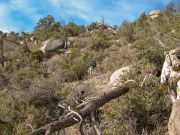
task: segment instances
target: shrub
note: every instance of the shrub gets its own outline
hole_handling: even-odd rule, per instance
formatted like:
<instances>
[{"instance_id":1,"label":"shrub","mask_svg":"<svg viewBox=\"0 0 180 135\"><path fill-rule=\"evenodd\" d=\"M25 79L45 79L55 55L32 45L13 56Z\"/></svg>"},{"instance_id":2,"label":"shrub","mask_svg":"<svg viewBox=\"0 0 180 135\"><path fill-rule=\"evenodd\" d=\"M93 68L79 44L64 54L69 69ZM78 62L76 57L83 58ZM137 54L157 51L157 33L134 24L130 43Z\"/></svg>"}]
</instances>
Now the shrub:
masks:
<instances>
[{"instance_id":1,"label":"shrub","mask_svg":"<svg viewBox=\"0 0 180 135\"><path fill-rule=\"evenodd\" d=\"M87 70L89 66L89 64L91 57L89 53L86 53L80 52L80 49L73 49L72 52L69 57L65 57L61 66L61 67L63 70L63 75L65 80L67 81L82 80L87 74Z\"/></svg>"},{"instance_id":2,"label":"shrub","mask_svg":"<svg viewBox=\"0 0 180 135\"><path fill-rule=\"evenodd\" d=\"M128 43L135 41L134 40L134 31L133 24L127 23L129 22L124 21L122 25L119 29L118 32L118 36L125 38Z\"/></svg>"},{"instance_id":3,"label":"shrub","mask_svg":"<svg viewBox=\"0 0 180 135\"><path fill-rule=\"evenodd\" d=\"M31 60L36 61L40 62L38 63L42 62L43 58L43 56L44 56L42 51L38 50L39 51L35 51L31 53Z\"/></svg>"},{"instance_id":4,"label":"shrub","mask_svg":"<svg viewBox=\"0 0 180 135\"><path fill-rule=\"evenodd\" d=\"M153 38L146 38L144 39L142 39L135 42L134 48L138 49L137 50L137 52L138 56L137 56L139 60L146 60L150 63L155 65L159 68L161 68L164 60L164 54L163 56L164 51L164 47L163 49L158 43L157 45Z\"/></svg>"},{"instance_id":5,"label":"shrub","mask_svg":"<svg viewBox=\"0 0 180 135\"><path fill-rule=\"evenodd\" d=\"M159 132L161 132L161 134L166 134L167 130L166 126L170 111L171 110L170 105L169 99L167 97L167 91L161 91L158 89L159 85L159 78L155 76L151 76L145 83L145 87L140 87L139 84L141 83L137 83L132 87L131 88L132 90L128 93L117 100L110 103L105 106L103 110L104 110L104 121L108 123L105 128L104 131L105 134L130 134L137 135L146 133L147 134L151 134ZM147 71L147 69L142 69L142 74L139 74L135 76L130 75L131 78L136 80L136 82L142 82L145 72L144 74L143 70Z\"/></svg>"},{"instance_id":6,"label":"shrub","mask_svg":"<svg viewBox=\"0 0 180 135\"><path fill-rule=\"evenodd\" d=\"M36 129L40 127L41 126L45 125L47 121L47 115L46 111L42 109L43 110L40 110L31 105L32 106L28 106L24 113L24 119L16 125L15 130L16 133L14 134L21 135L22 135L32 132L33 129Z\"/></svg>"},{"instance_id":7,"label":"shrub","mask_svg":"<svg viewBox=\"0 0 180 135\"><path fill-rule=\"evenodd\" d=\"M0 103L1 101L0 108L0 114L1 112L0 121L0 134L6 135L10 135L14 134L14 130L16 126L20 121L24 119L24 109L26 108L26 104L20 102L16 99L10 94L6 95L1 95L0 98Z\"/></svg>"},{"instance_id":8,"label":"shrub","mask_svg":"<svg viewBox=\"0 0 180 135\"><path fill-rule=\"evenodd\" d=\"M97 22L93 22L88 26L88 30L92 31L93 30L100 28L99 27Z\"/></svg>"},{"instance_id":9,"label":"shrub","mask_svg":"<svg viewBox=\"0 0 180 135\"><path fill-rule=\"evenodd\" d=\"M81 34L79 33L84 33L85 31L85 27L83 26L78 25L72 22L69 22L65 27L66 30L68 35L71 36L78 36Z\"/></svg>"},{"instance_id":10,"label":"shrub","mask_svg":"<svg viewBox=\"0 0 180 135\"><path fill-rule=\"evenodd\" d=\"M91 42L90 43L90 47L92 50L99 51L102 49L102 50L106 48L110 47L110 45L108 41L107 36L106 36L103 34L99 33L96 37L92 38Z\"/></svg>"},{"instance_id":11,"label":"shrub","mask_svg":"<svg viewBox=\"0 0 180 135\"><path fill-rule=\"evenodd\" d=\"M20 86L22 86L24 88L28 88L30 86L32 79L36 77L36 76L41 74L44 72L42 71L37 71L40 69L36 68L38 69L26 68L21 68L20 70L16 71L15 75L13 79L15 83L20 84ZM42 70L41 68L40 70Z\"/></svg>"}]
</instances>

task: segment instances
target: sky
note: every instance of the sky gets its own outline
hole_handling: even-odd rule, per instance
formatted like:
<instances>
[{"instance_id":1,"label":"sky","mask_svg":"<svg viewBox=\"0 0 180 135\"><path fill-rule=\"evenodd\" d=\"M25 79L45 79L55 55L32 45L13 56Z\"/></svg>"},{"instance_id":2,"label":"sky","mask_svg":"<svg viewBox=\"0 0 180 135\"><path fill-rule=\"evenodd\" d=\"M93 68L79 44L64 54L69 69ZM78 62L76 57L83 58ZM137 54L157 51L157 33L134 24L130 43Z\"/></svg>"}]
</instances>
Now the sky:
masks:
<instances>
[{"instance_id":1,"label":"sky","mask_svg":"<svg viewBox=\"0 0 180 135\"><path fill-rule=\"evenodd\" d=\"M91 22L100 21L102 17L105 18L105 22L111 25L119 25L125 20L131 22L138 18L141 13L144 12L148 13L150 11L154 9L158 9L160 10L164 8L168 4L171 2L178 4L180 4L180 0L0 0L0 30L5 32L16 31L16 32L25 31L29 32L33 30L34 27L37 23L39 19L44 17L48 15L52 15L57 21L59 20L72 21L78 24L82 24L87 25L91 23Z\"/></svg>"}]
</instances>

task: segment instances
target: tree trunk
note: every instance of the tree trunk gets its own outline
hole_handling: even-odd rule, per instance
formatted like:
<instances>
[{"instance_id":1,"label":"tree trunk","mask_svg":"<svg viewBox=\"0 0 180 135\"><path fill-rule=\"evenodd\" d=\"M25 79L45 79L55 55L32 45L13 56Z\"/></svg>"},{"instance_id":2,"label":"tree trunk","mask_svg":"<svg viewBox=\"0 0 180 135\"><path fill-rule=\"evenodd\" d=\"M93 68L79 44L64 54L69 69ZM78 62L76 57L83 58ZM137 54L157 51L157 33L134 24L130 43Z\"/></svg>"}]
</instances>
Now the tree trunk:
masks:
<instances>
[{"instance_id":1,"label":"tree trunk","mask_svg":"<svg viewBox=\"0 0 180 135\"><path fill-rule=\"evenodd\" d=\"M114 89L113 89L106 93L104 93L98 98L93 98L89 100L88 100L83 103L79 105L75 108L76 112L78 112L83 119L91 115L92 110L96 110L100 107L107 103L113 99L114 99L128 92L129 91L129 87L123 86L125 87L120 86L122 87L118 87ZM72 113L71 115L67 116L56 121L50 123L38 129L33 132L28 134L29 135L49 135L55 132L60 130L71 126L79 122L79 121L74 120L76 119L80 120L80 119L76 114Z\"/></svg>"},{"instance_id":2,"label":"tree trunk","mask_svg":"<svg viewBox=\"0 0 180 135\"><path fill-rule=\"evenodd\" d=\"M3 68L4 66L4 51L3 44L3 40L1 40L0 42L0 46L1 56L0 54L1 60L1 64Z\"/></svg>"}]
</instances>

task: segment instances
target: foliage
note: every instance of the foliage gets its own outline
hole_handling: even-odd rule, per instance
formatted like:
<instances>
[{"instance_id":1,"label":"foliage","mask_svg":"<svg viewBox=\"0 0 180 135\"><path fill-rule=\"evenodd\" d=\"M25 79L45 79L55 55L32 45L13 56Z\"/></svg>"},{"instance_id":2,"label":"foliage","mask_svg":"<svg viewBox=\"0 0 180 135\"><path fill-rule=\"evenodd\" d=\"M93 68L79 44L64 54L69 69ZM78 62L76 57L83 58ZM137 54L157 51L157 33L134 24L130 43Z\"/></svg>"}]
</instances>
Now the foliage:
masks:
<instances>
[{"instance_id":1,"label":"foliage","mask_svg":"<svg viewBox=\"0 0 180 135\"><path fill-rule=\"evenodd\" d=\"M160 80L156 73L161 70L164 59L163 52L174 48L179 44L180 34L180 16L178 13L178 6L174 6L173 4L169 4L166 9L161 12L157 18L151 19L146 13L142 13L138 19L132 23L125 21L122 25L117 28L117 35L107 30L108 25L100 26L96 21L87 26L79 25L72 22L63 25L58 22L51 16L47 16L39 20L31 34L23 32L21 36L19 33L12 32L8 34L8 39L18 42L26 37L35 36L38 40L43 41L51 37L64 39L71 36L76 36L74 43L67 53L60 54L43 61L43 52L31 50L37 50L40 46L28 46L28 48L8 44L4 46L6 62L4 68L0 68L0 73L8 79L7 85L2 88L0 99L0 134L6 135L17 134L25 134L31 131L31 126L35 129L54 120L57 120L65 111L58 108L58 102L63 101L68 102L72 95L78 100L88 96L96 96L98 88L93 82L103 73L108 73L103 75L108 82L109 73L127 65L134 65L132 71L128 77L137 81L129 93L122 97L109 103L103 107L103 117L102 122L104 125L103 134L123 134L137 135L142 134L164 134L167 130L167 122L170 112L170 108L171 104L168 98L167 91L161 91L158 89ZM92 58L96 58L97 66L97 75L87 77L87 72ZM152 74L141 88L140 85L146 74ZM96 33L91 36L87 33L85 37L85 31L87 28L91 31L96 29ZM161 46L156 39L157 36L166 47ZM111 45L112 41L120 41L121 46L115 44ZM82 90L84 93L83 97L81 94ZM62 52L67 51L62 49Z\"/></svg>"},{"instance_id":2,"label":"foliage","mask_svg":"<svg viewBox=\"0 0 180 135\"><path fill-rule=\"evenodd\" d=\"M56 24L55 20L51 15L47 15L47 16L39 20L39 21L35 27L34 26L34 31L39 31L47 29L54 26Z\"/></svg>"},{"instance_id":3,"label":"foliage","mask_svg":"<svg viewBox=\"0 0 180 135\"><path fill-rule=\"evenodd\" d=\"M89 64L91 57L89 53L86 53L80 52L80 49L73 49L72 52L69 57L65 58L64 61L61 66L64 72L64 76L65 80L69 81L78 80L82 80L87 74L87 70L89 66Z\"/></svg>"},{"instance_id":4,"label":"foliage","mask_svg":"<svg viewBox=\"0 0 180 135\"><path fill-rule=\"evenodd\" d=\"M99 51L107 48L111 46L110 45L108 42L108 39L106 35L101 33L99 33L96 37L92 38L91 42L90 43L90 47L92 50Z\"/></svg>"},{"instance_id":5,"label":"foliage","mask_svg":"<svg viewBox=\"0 0 180 135\"><path fill-rule=\"evenodd\" d=\"M88 30L92 31L93 30L100 28L99 27L97 22L93 22L88 26Z\"/></svg>"},{"instance_id":6,"label":"foliage","mask_svg":"<svg viewBox=\"0 0 180 135\"><path fill-rule=\"evenodd\" d=\"M131 134L135 135L144 134L157 134L157 132L160 132L161 134L165 134L167 130L166 126L170 111L170 103L168 98L167 97L167 91L161 91L157 88L159 88L159 78L154 75L149 78L141 88L139 85L139 81L140 83L143 79L145 74L147 74L146 72L148 67L145 66L145 68L141 69L142 73L140 74L135 75L133 74L129 76L134 79L135 79L137 83L133 86L131 91L126 95L111 103L104 107L104 121L108 123L109 123L106 127L104 131L105 134ZM138 69L139 71L139 66Z\"/></svg>"},{"instance_id":7,"label":"foliage","mask_svg":"<svg viewBox=\"0 0 180 135\"><path fill-rule=\"evenodd\" d=\"M148 61L148 62L153 64L160 68L161 68L162 65L164 60L164 56L163 54L164 50L160 45L155 43L155 42L152 38L148 38L147 36L147 38L140 40L136 41L134 46L137 50L138 56L137 55L138 59L143 59Z\"/></svg>"},{"instance_id":8,"label":"foliage","mask_svg":"<svg viewBox=\"0 0 180 135\"><path fill-rule=\"evenodd\" d=\"M24 114L24 119L16 125L15 129L16 133L15 134L19 135L23 135L28 133L32 131L32 129L35 129L45 124L46 124L47 121L46 117L47 119L46 113L43 109L41 110L38 109L31 105L32 106L28 106L25 111Z\"/></svg>"},{"instance_id":9,"label":"foliage","mask_svg":"<svg viewBox=\"0 0 180 135\"><path fill-rule=\"evenodd\" d=\"M38 50L39 51L35 51L31 53L31 60L35 60L39 62L42 62L43 60L43 58L44 56L42 51Z\"/></svg>"},{"instance_id":10,"label":"foliage","mask_svg":"<svg viewBox=\"0 0 180 135\"><path fill-rule=\"evenodd\" d=\"M61 37L61 24L59 22L55 21L55 20L51 15L47 15L47 16L39 20L39 21L35 27L34 28L34 34L39 40L43 41L49 39L50 37L54 37L58 38Z\"/></svg>"},{"instance_id":11,"label":"foliage","mask_svg":"<svg viewBox=\"0 0 180 135\"><path fill-rule=\"evenodd\" d=\"M65 26L66 32L67 30L67 35L70 36L78 36L81 34L79 33L84 33L85 31L85 27L80 25L78 25L72 22L70 22Z\"/></svg>"},{"instance_id":12,"label":"foliage","mask_svg":"<svg viewBox=\"0 0 180 135\"><path fill-rule=\"evenodd\" d=\"M134 30L133 25L134 24L131 24L126 21L124 21L122 25L118 31L118 36L123 37L127 40L128 44L130 41L130 43L134 41L134 36L133 38L134 34L133 36L134 32L133 28Z\"/></svg>"}]
</instances>

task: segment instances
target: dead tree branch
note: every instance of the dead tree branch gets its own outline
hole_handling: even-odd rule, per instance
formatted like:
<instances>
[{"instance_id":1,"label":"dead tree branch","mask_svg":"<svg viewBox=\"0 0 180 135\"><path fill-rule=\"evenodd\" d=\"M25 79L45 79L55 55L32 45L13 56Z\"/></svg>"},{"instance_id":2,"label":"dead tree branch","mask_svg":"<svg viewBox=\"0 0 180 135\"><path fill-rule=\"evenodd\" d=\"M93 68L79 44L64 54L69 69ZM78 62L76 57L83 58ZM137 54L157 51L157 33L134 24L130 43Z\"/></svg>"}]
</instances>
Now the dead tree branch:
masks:
<instances>
[{"instance_id":1,"label":"dead tree branch","mask_svg":"<svg viewBox=\"0 0 180 135\"><path fill-rule=\"evenodd\" d=\"M92 100L88 100L81 104L76 107L75 110L83 119L89 116L90 116L93 118L93 122L94 120L93 116L92 111L94 112L96 110L100 107L112 100L118 97L123 95L129 91L129 87L125 86L121 86L114 89L113 89L106 93L104 93L98 98L93 98ZM75 113L73 113L56 121L50 123L38 129L34 130L35 131L28 134L29 135L49 135L55 132L60 130L71 126L81 121L81 120L77 114ZM100 134L100 131L97 127L95 122L94 122L96 127L96 131L98 131L99 133L97 134Z\"/></svg>"}]
</instances>

